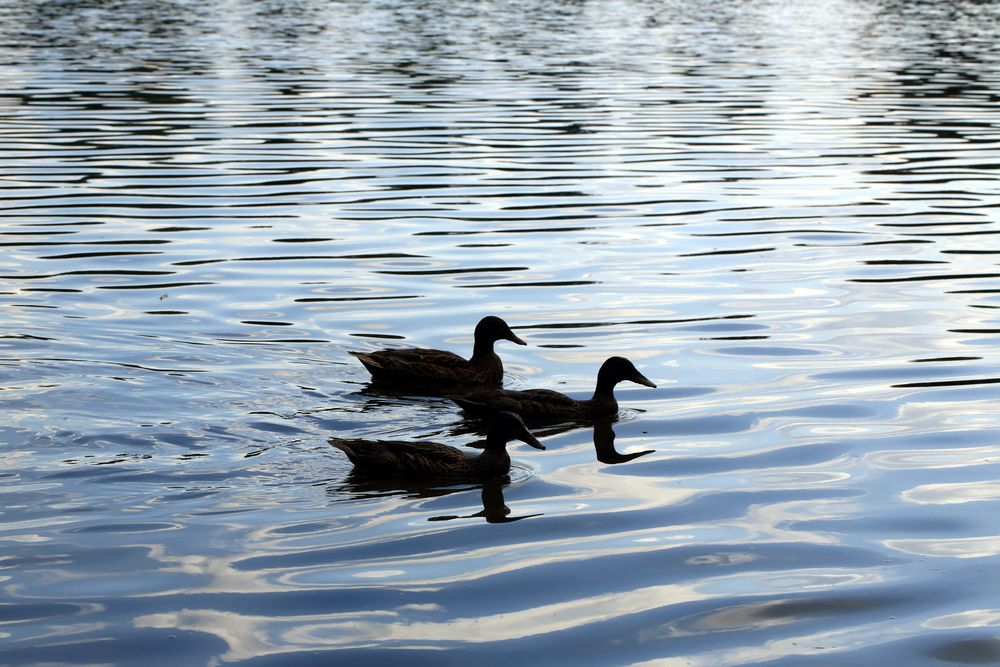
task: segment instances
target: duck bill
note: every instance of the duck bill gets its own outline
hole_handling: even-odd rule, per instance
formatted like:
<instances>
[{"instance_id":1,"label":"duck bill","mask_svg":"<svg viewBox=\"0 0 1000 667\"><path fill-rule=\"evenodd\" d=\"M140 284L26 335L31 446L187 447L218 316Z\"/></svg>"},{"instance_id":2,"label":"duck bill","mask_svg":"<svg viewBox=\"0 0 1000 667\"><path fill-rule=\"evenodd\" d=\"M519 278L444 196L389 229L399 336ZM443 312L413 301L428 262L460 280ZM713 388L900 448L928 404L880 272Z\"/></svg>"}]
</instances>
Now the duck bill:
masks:
<instances>
[{"instance_id":1,"label":"duck bill","mask_svg":"<svg viewBox=\"0 0 1000 667\"><path fill-rule=\"evenodd\" d=\"M510 341L523 346L528 344L511 331L510 330L509 335L506 339Z\"/></svg>"},{"instance_id":2,"label":"duck bill","mask_svg":"<svg viewBox=\"0 0 1000 667\"><path fill-rule=\"evenodd\" d=\"M537 449L544 450L546 449L544 445L534 436L526 431L519 439Z\"/></svg>"},{"instance_id":3,"label":"duck bill","mask_svg":"<svg viewBox=\"0 0 1000 667\"><path fill-rule=\"evenodd\" d=\"M640 373L636 373L633 377L629 378L632 382L652 388L656 388L655 384L643 375Z\"/></svg>"}]
</instances>

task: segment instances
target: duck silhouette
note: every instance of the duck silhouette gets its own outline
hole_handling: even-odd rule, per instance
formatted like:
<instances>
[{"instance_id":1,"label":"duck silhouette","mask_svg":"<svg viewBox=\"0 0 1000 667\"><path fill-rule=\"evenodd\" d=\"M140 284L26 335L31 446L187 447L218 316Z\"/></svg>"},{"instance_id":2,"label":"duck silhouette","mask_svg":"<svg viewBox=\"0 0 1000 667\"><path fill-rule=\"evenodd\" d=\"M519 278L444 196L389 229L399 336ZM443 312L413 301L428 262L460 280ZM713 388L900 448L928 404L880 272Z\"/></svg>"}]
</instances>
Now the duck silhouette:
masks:
<instances>
[{"instance_id":1,"label":"duck silhouette","mask_svg":"<svg viewBox=\"0 0 1000 667\"><path fill-rule=\"evenodd\" d=\"M514 333L505 321L495 316L488 316L481 319L474 330L474 345L471 357L466 359L452 352L426 348L389 349L372 352L351 351L350 354L358 358L371 374L373 381L390 385L412 385L437 389L445 389L457 387L501 387L503 378L503 366L499 357L494 351L494 343L499 340L507 340L523 346L527 344Z\"/></svg>"},{"instance_id":2,"label":"duck silhouette","mask_svg":"<svg viewBox=\"0 0 1000 667\"><path fill-rule=\"evenodd\" d=\"M492 389L472 391L449 397L462 408L475 413L490 413L498 411L509 411L520 415L524 418L556 419L561 418L590 420L616 416L619 406L613 392L616 385L626 380L652 388L657 386L638 371L631 361L623 357L614 356L607 359L599 369L595 391L590 399L574 399L556 391L545 389L514 390Z\"/></svg>"},{"instance_id":3,"label":"duck silhouette","mask_svg":"<svg viewBox=\"0 0 1000 667\"><path fill-rule=\"evenodd\" d=\"M510 471L511 461L505 445L508 441L518 439L538 449L546 449L529 431L519 416L509 412L500 412L494 416L489 425L483 451L477 455L469 455L457 448L436 442L329 438L329 443L346 454L355 467L356 472L368 475L414 479L482 479L505 475Z\"/></svg>"}]
</instances>

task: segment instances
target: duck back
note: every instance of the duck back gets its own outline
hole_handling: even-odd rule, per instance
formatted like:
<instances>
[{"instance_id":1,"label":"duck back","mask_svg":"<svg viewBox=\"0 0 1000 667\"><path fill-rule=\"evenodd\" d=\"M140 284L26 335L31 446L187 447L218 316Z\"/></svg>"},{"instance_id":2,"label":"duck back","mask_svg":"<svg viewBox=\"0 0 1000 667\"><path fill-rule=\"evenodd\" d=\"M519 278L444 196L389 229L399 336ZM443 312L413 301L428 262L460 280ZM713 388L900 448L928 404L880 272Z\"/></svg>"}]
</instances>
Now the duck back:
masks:
<instances>
[{"instance_id":1,"label":"duck back","mask_svg":"<svg viewBox=\"0 0 1000 667\"><path fill-rule=\"evenodd\" d=\"M493 353L474 360L467 360L453 352L421 348L384 350L370 353L350 352L359 359L372 375L373 380L380 382L417 383L440 385L463 384L481 386L500 386L504 374L499 356Z\"/></svg>"},{"instance_id":2,"label":"duck back","mask_svg":"<svg viewBox=\"0 0 1000 667\"><path fill-rule=\"evenodd\" d=\"M618 406L613 397L598 397L588 400L577 400L556 391L545 389L530 389L528 390L495 390L471 392L452 398L459 406L474 412L486 412L509 411L527 418L550 418L591 419L616 414Z\"/></svg>"},{"instance_id":3,"label":"duck back","mask_svg":"<svg viewBox=\"0 0 1000 667\"><path fill-rule=\"evenodd\" d=\"M344 451L359 473L377 476L401 476L415 478L467 478L496 476L506 474L510 468L510 458L505 451L485 451L477 456L469 456L458 449L441 443L420 441L419 442L329 438L330 445Z\"/></svg>"}]
</instances>

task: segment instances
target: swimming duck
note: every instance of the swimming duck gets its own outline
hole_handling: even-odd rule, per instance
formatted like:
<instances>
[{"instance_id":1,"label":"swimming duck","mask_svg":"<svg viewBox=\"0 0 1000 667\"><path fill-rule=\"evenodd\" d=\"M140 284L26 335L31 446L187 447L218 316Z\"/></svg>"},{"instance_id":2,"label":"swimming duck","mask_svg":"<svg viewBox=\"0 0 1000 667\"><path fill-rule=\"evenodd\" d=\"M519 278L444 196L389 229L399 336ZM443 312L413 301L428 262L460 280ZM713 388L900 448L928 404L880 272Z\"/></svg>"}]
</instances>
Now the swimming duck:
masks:
<instances>
[{"instance_id":1,"label":"swimming duck","mask_svg":"<svg viewBox=\"0 0 1000 667\"><path fill-rule=\"evenodd\" d=\"M595 419L616 415L619 406L612 391L619 382L626 380L652 388L657 386L639 372L627 358L615 356L607 359L599 369L596 387L592 398L585 400L574 399L561 393L545 389L535 389L519 391L497 389L469 392L463 395L450 397L458 406L473 412L489 412L504 410L516 413L526 418L550 418Z\"/></svg>"},{"instance_id":2,"label":"swimming duck","mask_svg":"<svg viewBox=\"0 0 1000 667\"><path fill-rule=\"evenodd\" d=\"M390 349L367 353L353 351L349 353L359 359L372 375L373 381L400 384L420 383L446 387L455 385L468 386L501 387L503 377L503 367L500 359L493 349L494 343L499 340L507 340L520 345L527 345L524 341L514 334L507 323L499 317L486 316L475 327L473 354L468 360L451 352L425 348L405 349Z\"/></svg>"},{"instance_id":3,"label":"swimming duck","mask_svg":"<svg viewBox=\"0 0 1000 667\"><path fill-rule=\"evenodd\" d=\"M375 476L393 476L417 478L479 479L505 475L510 471L511 461L506 449L506 443L511 440L520 440L538 449L546 449L529 431L519 416L509 412L500 412L495 415L488 428L484 451L475 456L467 455L461 449L434 442L399 441L329 438L330 444L344 452L354 465L356 471Z\"/></svg>"}]
</instances>

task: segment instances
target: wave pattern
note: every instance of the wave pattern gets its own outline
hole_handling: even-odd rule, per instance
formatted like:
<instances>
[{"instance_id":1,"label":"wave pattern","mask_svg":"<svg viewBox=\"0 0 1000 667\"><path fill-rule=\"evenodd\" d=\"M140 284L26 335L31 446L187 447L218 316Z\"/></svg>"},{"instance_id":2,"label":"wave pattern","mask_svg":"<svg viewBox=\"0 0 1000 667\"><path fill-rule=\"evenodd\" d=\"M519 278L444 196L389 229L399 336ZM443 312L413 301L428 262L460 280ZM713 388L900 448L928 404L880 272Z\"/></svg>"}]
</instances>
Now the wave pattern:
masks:
<instances>
[{"instance_id":1,"label":"wave pattern","mask_svg":"<svg viewBox=\"0 0 1000 667\"><path fill-rule=\"evenodd\" d=\"M6 465L0 475L0 664L208 664L285 665L343 664L720 665L993 664L1000 661L998 562L1000 344L1000 187L1000 5L988 2L508 2L155 2L144 0L26 3L0 0L0 312L0 401ZM346 351L412 344L468 352L473 322L488 312L504 316L530 346L499 345L512 387L547 386L585 396L606 356L628 355L660 389L621 387L622 414L612 428L554 424L540 430L547 452L514 446L509 482L436 488L361 482L325 436L432 438L462 445L483 432L445 400L377 392Z\"/></svg>"}]
</instances>

